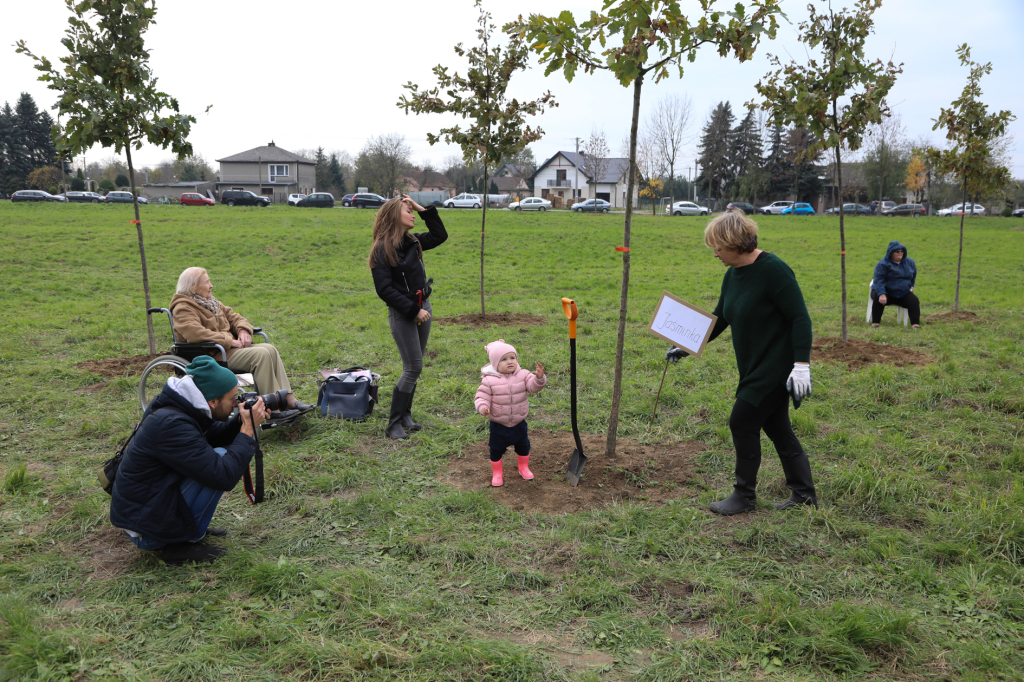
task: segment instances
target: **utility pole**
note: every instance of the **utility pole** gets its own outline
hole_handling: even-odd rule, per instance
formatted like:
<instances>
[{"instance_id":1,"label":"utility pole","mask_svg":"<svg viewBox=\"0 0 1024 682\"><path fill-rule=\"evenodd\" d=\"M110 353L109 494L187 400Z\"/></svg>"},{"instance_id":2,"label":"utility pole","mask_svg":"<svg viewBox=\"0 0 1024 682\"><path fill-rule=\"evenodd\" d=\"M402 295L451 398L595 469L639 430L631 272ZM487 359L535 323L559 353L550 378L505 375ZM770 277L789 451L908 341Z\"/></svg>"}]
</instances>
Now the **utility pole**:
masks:
<instances>
[{"instance_id":1,"label":"utility pole","mask_svg":"<svg viewBox=\"0 0 1024 682\"><path fill-rule=\"evenodd\" d=\"M575 167L575 176L573 192L573 203L576 203L578 187L579 163L579 144L580 138L576 137L575 139L576 149L576 157L574 165Z\"/></svg>"}]
</instances>

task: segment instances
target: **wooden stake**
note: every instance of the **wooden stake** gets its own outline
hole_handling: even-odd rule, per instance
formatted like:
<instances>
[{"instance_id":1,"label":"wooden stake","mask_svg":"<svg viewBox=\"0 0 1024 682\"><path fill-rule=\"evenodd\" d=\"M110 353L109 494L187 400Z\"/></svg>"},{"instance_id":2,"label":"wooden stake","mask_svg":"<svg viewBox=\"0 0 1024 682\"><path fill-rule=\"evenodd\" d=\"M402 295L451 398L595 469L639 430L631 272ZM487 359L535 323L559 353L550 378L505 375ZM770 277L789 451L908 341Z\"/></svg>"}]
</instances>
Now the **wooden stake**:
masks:
<instances>
[{"instance_id":1,"label":"wooden stake","mask_svg":"<svg viewBox=\"0 0 1024 682\"><path fill-rule=\"evenodd\" d=\"M653 427L654 420L656 417L657 408L660 397L660 395L664 382L669 364L669 360L666 358L665 366L662 379L657 393L653 411L652 415L651 424Z\"/></svg>"}]
</instances>

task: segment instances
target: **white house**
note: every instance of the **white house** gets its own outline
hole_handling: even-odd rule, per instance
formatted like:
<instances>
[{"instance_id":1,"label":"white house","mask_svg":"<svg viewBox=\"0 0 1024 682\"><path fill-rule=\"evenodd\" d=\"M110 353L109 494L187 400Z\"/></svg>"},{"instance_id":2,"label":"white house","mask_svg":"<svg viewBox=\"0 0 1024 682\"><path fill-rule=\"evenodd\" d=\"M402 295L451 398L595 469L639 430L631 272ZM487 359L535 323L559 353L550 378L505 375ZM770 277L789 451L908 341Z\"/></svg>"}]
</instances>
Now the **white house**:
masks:
<instances>
[{"instance_id":1,"label":"white house","mask_svg":"<svg viewBox=\"0 0 1024 682\"><path fill-rule=\"evenodd\" d=\"M578 155L574 152L560 151L538 167L532 178L534 185L534 194L543 198L558 196L567 201L591 198L605 199L615 207L625 207L629 163L627 158L606 158L591 164L589 168L583 154ZM638 200L638 182L634 187L633 201L635 206ZM591 170L595 167L600 167L600 177L593 177Z\"/></svg>"}]
</instances>

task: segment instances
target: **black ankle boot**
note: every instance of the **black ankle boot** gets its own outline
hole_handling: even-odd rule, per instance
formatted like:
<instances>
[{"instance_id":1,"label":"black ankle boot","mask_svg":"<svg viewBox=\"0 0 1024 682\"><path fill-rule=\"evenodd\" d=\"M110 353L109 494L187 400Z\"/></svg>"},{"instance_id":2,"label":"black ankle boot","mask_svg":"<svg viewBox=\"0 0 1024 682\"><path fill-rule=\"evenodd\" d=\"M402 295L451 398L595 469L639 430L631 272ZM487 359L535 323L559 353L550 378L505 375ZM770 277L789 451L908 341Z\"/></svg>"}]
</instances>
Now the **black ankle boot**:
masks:
<instances>
[{"instance_id":1,"label":"black ankle boot","mask_svg":"<svg viewBox=\"0 0 1024 682\"><path fill-rule=\"evenodd\" d=\"M422 426L414 421L411 415L411 405L415 397L416 388L415 386L409 395L409 403L406 410L402 416L401 425L406 432L411 433L422 430Z\"/></svg>"},{"instance_id":2,"label":"black ankle boot","mask_svg":"<svg viewBox=\"0 0 1024 682\"><path fill-rule=\"evenodd\" d=\"M808 456L801 450L797 456L789 459L780 459L785 474L787 487L793 492L788 500L772 505L779 510L786 510L805 505L812 505L817 508L816 496Z\"/></svg>"},{"instance_id":3,"label":"black ankle boot","mask_svg":"<svg viewBox=\"0 0 1024 682\"><path fill-rule=\"evenodd\" d=\"M729 516L756 510L756 481L761 459L736 459L735 467L736 479L733 492L727 499L717 502L711 503L709 507L712 512L725 516Z\"/></svg>"},{"instance_id":4,"label":"black ankle boot","mask_svg":"<svg viewBox=\"0 0 1024 682\"><path fill-rule=\"evenodd\" d=\"M405 439L409 438L409 434L403 429L402 422L403 415L407 412L411 399L411 394L406 392L401 391L396 387L393 392L392 397L388 425L385 432L387 437L393 439Z\"/></svg>"}]
</instances>

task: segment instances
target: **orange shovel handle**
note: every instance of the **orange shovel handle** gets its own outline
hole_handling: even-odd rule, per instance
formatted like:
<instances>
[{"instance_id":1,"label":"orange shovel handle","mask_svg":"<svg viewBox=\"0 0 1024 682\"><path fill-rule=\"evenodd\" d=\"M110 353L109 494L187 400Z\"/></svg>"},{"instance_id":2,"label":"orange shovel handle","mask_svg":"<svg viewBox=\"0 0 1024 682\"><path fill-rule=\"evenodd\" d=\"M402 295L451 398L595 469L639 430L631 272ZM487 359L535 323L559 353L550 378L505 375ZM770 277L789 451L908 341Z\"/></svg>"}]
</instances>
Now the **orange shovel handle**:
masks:
<instances>
[{"instance_id":1,"label":"orange shovel handle","mask_svg":"<svg viewBox=\"0 0 1024 682\"><path fill-rule=\"evenodd\" d=\"M576 321L578 316L578 312L576 306L575 301L571 299L563 297L561 300L564 314L569 321L569 333L570 339L576 339Z\"/></svg>"}]
</instances>

